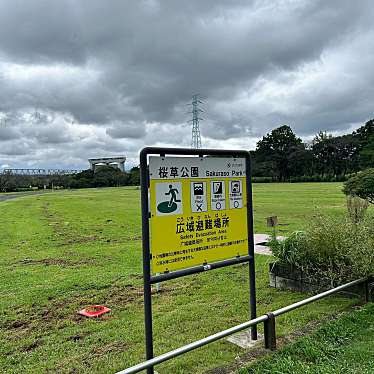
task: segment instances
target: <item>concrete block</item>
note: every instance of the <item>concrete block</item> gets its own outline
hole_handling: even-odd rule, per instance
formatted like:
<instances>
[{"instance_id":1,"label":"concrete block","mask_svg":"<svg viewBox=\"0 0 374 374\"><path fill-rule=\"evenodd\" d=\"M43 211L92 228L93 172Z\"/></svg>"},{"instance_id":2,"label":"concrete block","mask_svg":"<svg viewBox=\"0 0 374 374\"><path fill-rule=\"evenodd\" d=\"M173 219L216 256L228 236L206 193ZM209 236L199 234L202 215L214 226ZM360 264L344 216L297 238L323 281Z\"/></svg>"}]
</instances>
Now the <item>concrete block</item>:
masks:
<instances>
[{"instance_id":1,"label":"concrete block","mask_svg":"<svg viewBox=\"0 0 374 374\"><path fill-rule=\"evenodd\" d=\"M250 329L248 329L233 335L229 336L226 340L244 349L253 348L251 347L255 346L258 342L263 340L263 336L259 334L258 335L258 339L256 340L252 340L251 337L251 333Z\"/></svg>"}]
</instances>

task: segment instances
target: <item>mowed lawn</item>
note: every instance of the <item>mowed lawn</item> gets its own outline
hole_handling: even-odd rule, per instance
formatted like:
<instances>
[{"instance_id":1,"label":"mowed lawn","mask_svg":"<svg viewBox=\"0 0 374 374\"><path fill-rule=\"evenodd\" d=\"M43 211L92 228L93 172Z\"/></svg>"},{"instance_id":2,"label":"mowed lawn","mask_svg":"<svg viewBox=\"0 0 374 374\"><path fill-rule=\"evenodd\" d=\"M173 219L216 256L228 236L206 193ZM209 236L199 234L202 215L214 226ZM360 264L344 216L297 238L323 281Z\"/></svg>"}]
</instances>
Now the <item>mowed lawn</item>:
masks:
<instances>
[{"instance_id":1,"label":"mowed lawn","mask_svg":"<svg viewBox=\"0 0 374 374\"><path fill-rule=\"evenodd\" d=\"M144 356L141 236L139 189L133 188L93 189L57 192L44 195L22 197L0 203L0 361L1 373L111 373L142 361ZM245 321L249 319L248 296L248 267L241 265L187 277L163 283L160 292L153 295L155 354L159 354ZM345 210L345 198L341 191L341 185L333 183L312 183L308 184L254 184L255 232L266 232L265 217L277 215L284 231L301 230L319 212L343 214ZM158 366L159 373L203 373L212 368L231 364L246 351L222 340ZM348 309L359 300L333 297L285 315L277 320L278 336L288 334L340 310ZM276 290L268 287L268 267L271 257L256 255L258 313L261 314L304 298L304 294ZM78 310L88 305L98 303L112 308L112 312L101 319L91 320L77 315Z\"/></svg>"},{"instance_id":2,"label":"mowed lawn","mask_svg":"<svg viewBox=\"0 0 374 374\"><path fill-rule=\"evenodd\" d=\"M274 353L259 360L249 367L240 371L241 374L271 374L275 373L292 374L370 374L374 373L374 304L371 303L364 307L346 314L335 320L325 324L310 335L303 337Z\"/></svg>"}]
</instances>

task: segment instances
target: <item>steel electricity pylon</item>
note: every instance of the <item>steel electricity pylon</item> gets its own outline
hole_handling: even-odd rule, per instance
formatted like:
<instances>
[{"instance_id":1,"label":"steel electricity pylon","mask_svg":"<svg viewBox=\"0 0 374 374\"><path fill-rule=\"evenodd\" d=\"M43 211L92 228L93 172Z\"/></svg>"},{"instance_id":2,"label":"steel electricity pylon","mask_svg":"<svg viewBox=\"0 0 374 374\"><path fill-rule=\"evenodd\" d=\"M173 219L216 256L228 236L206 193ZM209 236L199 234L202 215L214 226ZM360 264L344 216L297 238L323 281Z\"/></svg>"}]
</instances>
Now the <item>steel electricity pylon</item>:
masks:
<instances>
[{"instance_id":1,"label":"steel electricity pylon","mask_svg":"<svg viewBox=\"0 0 374 374\"><path fill-rule=\"evenodd\" d=\"M0 128L6 128L7 126L7 118L5 117L3 118L1 118L0 121Z\"/></svg>"},{"instance_id":2,"label":"steel electricity pylon","mask_svg":"<svg viewBox=\"0 0 374 374\"><path fill-rule=\"evenodd\" d=\"M39 122L41 119L41 114L37 109L36 107L35 110L31 116L31 117L35 122Z\"/></svg>"},{"instance_id":3,"label":"steel electricity pylon","mask_svg":"<svg viewBox=\"0 0 374 374\"><path fill-rule=\"evenodd\" d=\"M191 148L196 149L200 149L202 146L201 141L201 137L199 123L202 118L199 117L199 113L204 111L199 108L199 104L203 103L200 99L198 94L195 95L193 95L192 100L192 118L193 119L188 122L192 122L192 135Z\"/></svg>"}]
</instances>

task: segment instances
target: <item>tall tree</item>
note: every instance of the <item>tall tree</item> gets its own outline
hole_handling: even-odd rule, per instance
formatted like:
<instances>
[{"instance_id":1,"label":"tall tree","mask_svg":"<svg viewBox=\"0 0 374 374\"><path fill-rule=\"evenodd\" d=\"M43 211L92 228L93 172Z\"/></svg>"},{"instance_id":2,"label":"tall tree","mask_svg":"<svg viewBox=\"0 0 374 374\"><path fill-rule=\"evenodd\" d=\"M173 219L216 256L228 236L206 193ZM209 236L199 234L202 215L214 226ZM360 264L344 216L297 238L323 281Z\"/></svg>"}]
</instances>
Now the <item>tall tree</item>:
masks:
<instances>
[{"instance_id":1,"label":"tall tree","mask_svg":"<svg viewBox=\"0 0 374 374\"><path fill-rule=\"evenodd\" d=\"M374 135L372 135L367 141L366 143L361 150L359 154L361 168L365 169L374 167Z\"/></svg>"},{"instance_id":2,"label":"tall tree","mask_svg":"<svg viewBox=\"0 0 374 374\"><path fill-rule=\"evenodd\" d=\"M131 169L129 173L128 182L129 185L133 185L137 186L140 185L140 168L137 166Z\"/></svg>"},{"instance_id":3,"label":"tall tree","mask_svg":"<svg viewBox=\"0 0 374 374\"><path fill-rule=\"evenodd\" d=\"M374 119L372 119L364 123L366 124L362 126L354 132L353 131L353 135L359 139L360 143L362 146L362 148L365 147L370 140L374 135Z\"/></svg>"},{"instance_id":4,"label":"tall tree","mask_svg":"<svg viewBox=\"0 0 374 374\"><path fill-rule=\"evenodd\" d=\"M359 144L359 150L358 148L360 163L360 167L363 169L374 166L374 118L365 123L365 125L356 130L352 135L358 140Z\"/></svg>"},{"instance_id":5,"label":"tall tree","mask_svg":"<svg viewBox=\"0 0 374 374\"><path fill-rule=\"evenodd\" d=\"M359 170L359 149L360 145L358 140L352 134L348 134L334 138L335 150L335 155L336 175L343 175L354 172Z\"/></svg>"},{"instance_id":6,"label":"tall tree","mask_svg":"<svg viewBox=\"0 0 374 374\"><path fill-rule=\"evenodd\" d=\"M265 136L257 143L256 154L258 161L269 163L273 175L280 181L287 181L292 174L295 167L294 163L297 159L294 154L298 153L305 152L305 147L300 138L297 137L293 132L290 126L284 125L275 129L270 133Z\"/></svg>"},{"instance_id":7,"label":"tall tree","mask_svg":"<svg viewBox=\"0 0 374 374\"><path fill-rule=\"evenodd\" d=\"M325 132L319 132L313 140L312 146L312 150L314 162L314 167L315 173L322 175L345 175L346 173L356 171L358 167L358 150L359 144L358 139L351 135L347 135L335 137Z\"/></svg>"},{"instance_id":8,"label":"tall tree","mask_svg":"<svg viewBox=\"0 0 374 374\"><path fill-rule=\"evenodd\" d=\"M324 131L320 131L314 138L312 144L312 149L314 165L313 169L316 174L323 175L331 173L331 165L333 161L332 158L333 151L332 150L332 142L333 136Z\"/></svg>"}]
</instances>

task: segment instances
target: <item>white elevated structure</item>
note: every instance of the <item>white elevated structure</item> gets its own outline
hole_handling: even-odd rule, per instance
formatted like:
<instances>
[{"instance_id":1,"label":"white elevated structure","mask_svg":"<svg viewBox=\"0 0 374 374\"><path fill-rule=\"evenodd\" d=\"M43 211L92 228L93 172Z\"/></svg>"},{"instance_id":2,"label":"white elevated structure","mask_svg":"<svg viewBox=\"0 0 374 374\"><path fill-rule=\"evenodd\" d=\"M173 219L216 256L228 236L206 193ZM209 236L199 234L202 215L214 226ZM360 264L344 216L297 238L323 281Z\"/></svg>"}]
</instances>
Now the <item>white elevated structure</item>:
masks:
<instances>
[{"instance_id":1,"label":"white elevated structure","mask_svg":"<svg viewBox=\"0 0 374 374\"><path fill-rule=\"evenodd\" d=\"M122 156L118 156L114 157L110 157L94 158L89 159L90 167L94 171L96 167L101 165L114 166L118 168L123 172L124 172L124 164L126 160L126 157Z\"/></svg>"}]
</instances>

